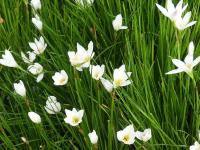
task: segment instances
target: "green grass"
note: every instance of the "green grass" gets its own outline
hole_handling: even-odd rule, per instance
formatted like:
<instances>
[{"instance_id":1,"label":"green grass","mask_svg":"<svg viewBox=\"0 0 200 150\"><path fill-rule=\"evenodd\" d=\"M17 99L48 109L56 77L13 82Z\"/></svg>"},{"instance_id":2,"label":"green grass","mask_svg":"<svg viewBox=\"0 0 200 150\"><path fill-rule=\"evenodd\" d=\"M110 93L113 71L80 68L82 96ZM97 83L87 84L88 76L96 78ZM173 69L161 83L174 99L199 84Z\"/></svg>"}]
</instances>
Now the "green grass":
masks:
<instances>
[{"instance_id":1,"label":"green grass","mask_svg":"<svg viewBox=\"0 0 200 150\"><path fill-rule=\"evenodd\" d=\"M39 32L34 27L31 21L33 12L26 0L0 0L0 16L5 20L0 26L0 53L3 54L4 50L10 47L17 62L26 70L28 66L22 61L20 54L21 51L25 52L29 50L28 42L32 41L36 37L43 36L48 46L44 53L36 61L43 65L45 72L45 77L40 83L36 83L34 77L27 72L23 72L17 69L0 66L0 149L24 149L37 150L41 144L44 150L56 149L60 150L67 149L93 149L88 137L88 133L95 129L99 137L98 146L98 150L121 150L132 149L165 150L186 149L198 139L198 132L200 124L199 82L200 78L200 69L197 65L194 72L195 86L187 74L184 73L168 76L164 74L168 71L174 69L171 58L178 58L179 52L182 60L187 55L187 49L190 41L194 41L195 45L195 57L200 55L200 16L200 1L196 0L188 1L189 5L187 9L192 11L192 19L198 21L195 25L179 33L168 19L163 16L156 7L157 0L96 0L91 7L83 8L77 5L71 0L62 0L58 1L48 0L43 0L40 15L44 25L43 31ZM112 97L104 88L101 83L92 79L87 68L82 72L74 71L74 69L70 64L67 54L68 50L76 50L76 43L78 42L85 47L91 39L94 43L95 49L95 54L92 64L106 64L106 75L111 76L114 69L120 67L123 62L126 66L126 70L132 72L131 79L133 83L127 87L117 89L112 112ZM115 133L132 123L137 131L152 128L152 139L146 143L139 142L137 139L133 146L125 145L118 141ZM72 109L73 107L85 110L83 121L79 127L72 127L64 122L64 109ZM54 95L62 105L62 113L55 115L50 115L43 109L48 95ZM52 75L57 71L64 69L69 74L69 82L64 86L57 87L53 85ZM130 29L117 32L114 32L112 25L112 19L121 12L124 18L123 22ZM27 89L27 99L29 107L23 98L14 93L13 83L23 80ZM30 110L39 113L42 119L42 124L38 125L31 122L27 114ZM20 137L25 136L30 144L23 143ZM179 2L174 0L175 3Z\"/></svg>"}]
</instances>

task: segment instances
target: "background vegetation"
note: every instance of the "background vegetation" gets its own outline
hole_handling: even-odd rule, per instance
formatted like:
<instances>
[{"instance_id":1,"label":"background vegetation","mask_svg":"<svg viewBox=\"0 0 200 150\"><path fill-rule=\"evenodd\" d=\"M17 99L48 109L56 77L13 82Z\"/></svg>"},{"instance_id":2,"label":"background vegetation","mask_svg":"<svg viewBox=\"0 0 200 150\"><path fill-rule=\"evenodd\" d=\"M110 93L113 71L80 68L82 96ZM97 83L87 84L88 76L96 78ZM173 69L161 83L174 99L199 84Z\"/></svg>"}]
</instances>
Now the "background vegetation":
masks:
<instances>
[{"instance_id":1,"label":"background vegetation","mask_svg":"<svg viewBox=\"0 0 200 150\"><path fill-rule=\"evenodd\" d=\"M21 51L25 52L29 50L28 42L32 41L36 37L43 36L48 45L47 50L36 60L44 66L45 72L45 76L41 83L36 83L34 78L27 73L16 69L0 66L0 149L28 149L37 150L42 144L42 149L92 149L87 133L95 129L99 136L98 149L102 150L121 149L144 149L153 150L164 149L168 150L185 149L197 140L200 121L199 115L200 111L199 92L199 67L195 68L194 76L196 81L196 87L187 74L172 75L168 76L164 74L168 71L174 69L171 58L178 58L178 50L180 50L182 59L186 56L188 46L190 41L194 41L195 45L195 56L200 55L200 36L199 32L200 26L200 0L195 0L189 1L183 0L185 5L188 1L189 7L186 9L192 11L192 19L198 21L195 26L189 28L182 32L178 32L170 21L162 15L156 7L155 3L165 4L154 0L96 0L92 6L84 8L77 5L71 0L43 0L40 15L44 25L44 30L40 33L34 27L31 21L33 12L27 0L0 0L0 15L1 19L0 30L0 54L2 54L7 47L11 49L18 63L26 70L28 66L23 63L20 54ZM132 72L131 78L133 83L127 87L117 89L113 117L111 121L111 107L112 97L104 88L101 84L92 79L87 68L82 72L74 71L74 69L70 64L67 54L68 50L76 50L77 41L85 47L91 39L94 43L95 47L95 54L92 64L105 64L107 75L112 76L113 69L119 67L123 62L126 66L126 70ZM136 130L152 129L152 139L146 143L135 142L134 146L127 146L118 141L115 133L131 123L133 123ZM73 107L86 110L80 127L71 127L64 122L64 108L72 109ZM43 109L48 95L54 95L62 105L62 113L55 115L50 115ZM53 85L52 75L56 72L63 69L69 74L69 83L65 86L57 87ZM128 26L128 30L120 31L116 33L113 29L112 25L112 21L118 13L122 13L124 24ZM13 83L18 81L23 80L27 89L27 101L14 93ZM31 122L27 114L31 110L40 114L42 118L42 125L36 125ZM29 142L28 144L23 143L20 137L25 136Z\"/></svg>"}]
</instances>

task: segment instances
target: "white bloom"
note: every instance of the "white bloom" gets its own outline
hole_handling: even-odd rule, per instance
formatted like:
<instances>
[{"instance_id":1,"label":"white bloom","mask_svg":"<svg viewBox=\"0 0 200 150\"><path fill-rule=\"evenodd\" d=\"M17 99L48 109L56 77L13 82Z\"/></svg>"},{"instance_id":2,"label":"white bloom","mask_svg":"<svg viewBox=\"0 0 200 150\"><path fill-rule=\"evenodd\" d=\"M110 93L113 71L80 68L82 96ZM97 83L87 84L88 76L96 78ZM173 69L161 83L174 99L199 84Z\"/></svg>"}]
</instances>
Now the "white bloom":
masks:
<instances>
[{"instance_id":1,"label":"white bloom","mask_svg":"<svg viewBox=\"0 0 200 150\"><path fill-rule=\"evenodd\" d=\"M161 5L157 4L156 5L158 8L162 13L164 15L169 18L172 22L174 22L175 25L177 29L182 30L183 30L195 24L197 22L195 21L189 22L191 16L191 12L187 12L185 16L182 19L182 15L183 13L186 9L188 5L187 3L183 8L182 4L183 6L183 0L180 0L176 7L174 5L172 2L172 0L167 0L166 8L163 8Z\"/></svg>"},{"instance_id":2,"label":"white bloom","mask_svg":"<svg viewBox=\"0 0 200 150\"><path fill-rule=\"evenodd\" d=\"M138 131L136 132L136 136L138 139L143 141L146 142L150 139L151 139L152 135L151 133L151 129L146 129L142 132Z\"/></svg>"},{"instance_id":3,"label":"white bloom","mask_svg":"<svg viewBox=\"0 0 200 150\"><path fill-rule=\"evenodd\" d=\"M185 16L182 18L183 17L178 17L174 22L177 29L179 30L183 30L195 24L197 21L195 21L189 22L191 17L191 12L187 12Z\"/></svg>"},{"instance_id":4,"label":"white bloom","mask_svg":"<svg viewBox=\"0 0 200 150\"><path fill-rule=\"evenodd\" d=\"M190 150L200 150L200 145L197 141L193 144L195 145L190 146Z\"/></svg>"},{"instance_id":5,"label":"white bloom","mask_svg":"<svg viewBox=\"0 0 200 150\"><path fill-rule=\"evenodd\" d=\"M33 62L36 58L36 54L33 52L28 51L28 53L27 51L28 57L22 52L21 51L21 56L24 62L28 64L33 63Z\"/></svg>"},{"instance_id":6,"label":"white bloom","mask_svg":"<svg viewBox=\"0 0 200 150\"><path fill-rule=\"evenodd\" d=\"M92 78L96 80L99 80L103 75L105 70L105 66L103 65L99 66L101 65L95 65L97 66L91 65L89 70L91 75L92 75Z\"/></svg>"},{"instance_id":7,"label":"white bloom","mask_svg":"<svg viewBox=\"0 0 200 150\"><path fill-rule=\"evenodd\" d=\"M186 72L190 77L193 77L192 73L193 69L193 67L195 67L200 61L200 56L195 59L193 58L194 48L194 43L192 42L190 42L188 50L188 55L185 57L184 61L183 61L176 59L172 59L173 64L179 68L176 69L168 72L165 74L174 74L182 72Z\"/></svg>"},{"instance_id":8,"label":"white bloom","mask_svg":"<svg viewBox=\"0 0 200 150\"><path fill-rule=\"evenodd\" d=\"M39 16L36 14L35 17L32 18L32 22L37 29L42 30L43 25L42 21L41 21Z\"/></svg>"},{"instance_id":9,"label":"white bloom","mask_svg":"<svg viewBox=\"0 0 200 150\"><path fill-rule=\"evenodd\" d=\"M66 116L67 116L64 120L66 123L72 125L70 126L75 126L79 125L82 121L83 113L84 115L84 110L80 110L78 111L74 108L73 107L72 111L67 109L65 109Z\"/></svg>"},{"instance_id":10,"label":"white bloom","mask_svg":"<svg viewBox=\"0 0 200 150\"><path fill-rule=\"evenodd\" d=\"M94 1L95 0L75 0L75 2L83 6L87 5L91 5Z\"/></svg>"},{"instance_id":11,"label":"white bloom","mask_svg":"<svg viewBox=\"0 0 200 150\"><path fill-rule=\"evenodd\" d=\"M18 67L18 65L15 60L10 51L6 49L5 52L6 53L2 55L2 59L0 59L0 64L8 67Z\"/></svg>"},{"instance_id":12,"label":"white bloom","mask_svg":"<svg viewBox=\"0 0 200 150\"><path fill-rule=\"evenodd\" d=\"M44 37L43 39L42 35L38 41L35 37L34 42L29 42L30 49L31 48L34 52L35 54L39 54L38 55L43 53L47 46L47 45L44 41Z\"/></svg>"},{"instance_id":13,"label":"white bloom","mask_svg":"<svg viewBox=\"0 0 200 150\"><path fill-rule=\"evenodd\" d=\"M41 1L39 0L31 0L31 6L34 7L32 8L36 10L41 9Z\"/></svg>"},{"instance_id":14,"label":"white bloom","mask_svg":"<svg viewBox=\"0 0 200 150\"><path fill-rule=\"evenodd\" d=\"M26 89L23 82L20 80L19 83L14 83L14 88L16 93L23 97L27 96L26 95Z\"/></svg>"},{"instance_id":15,"label":"white bloom","mask_svg":"<svg viewBox=\"0 0 200 150\"><path fill-rule=\"evenodd\" d=\"M112 23L114 30L119 31L117 30L126 29L129 27L125 26L122 26L122 15L120 14L118 14L112 22Z\"/></svg>"},{"instance_id":16,"label":"white bloom","mask_svg":"<svg viewBox=\"0 0 200 150\"><path fill-rule=\"evenodd\" d=\"M88 45L88 50L85 50L78 42L77 45L77 50L76 54L74 51L69 51L68 54L70 61L71 65L74 66L77 70L82 71L83 68L88 68L90 64L90 60L92 59L94 55L93 48L93 43L91 40Z\"/></svg>"},{"instance_id":17,"label":"white bloom","mask_svg":"<svg viewBox=\"0 0 200 150\"><path fill-rule=\"evenodd\" d=\"M110 81L103 78L100 78L101 82L106 90L109 92L112 92L113 88L113 85Z\"/></svg>"},{"instance_id":18,"label":"white bloom","mask_svg":"<svg viewBox=\"0 0 200 150\"><path fill-rule=\"evenodd\" d=\"M92 130L94 131L88 134L90 141L92 144L96 144L98 140L98 137L95 130Z\"/></svg>"},{"instance_id":19,"label":"white bloom","mask_svg":"<svg viewBox=\"0 0 200 150\"><path fill-rule=\"evenodd\" d=\"M28 69L28 71L32 73L33 75L37 75L37 80L35 81L39 82L43 79L44 75L43 71L43 67L38 63L34 63L34 64L29 66Z\"/></svg>"},{"instance_id":20,"label":"white bloom","mask_svg":"<svg viewBox=\"0 0 200 150\"><path fill-rule=\"evenodd\" d=\"M113 77L114 79L113 84L114 88L116 88L120 86L126 86L132 83L131 82L131 81L127 79L131 76L131 72L126 72L125 69L125 65L123 65L119 68L114 70Z\"/></svg>"},{"instance_id":21,"label":"white bloom","mask_svg":"<svg viewBox=\"0 0 200 150\"><path fill-rule=\"evenodd\" d=\"M28 115L32 122L37 124L40 123L41 123L41 119L40 115L36 114L38 113L32 112L28 112Z\"/></svg>"},{"instance_id":22,"label":"white bloom","mask_svg":"<svg viewBox=\"0 0 200 150\"><path fill-rule=\"evenodd\" d=\"M117 139L125 144L128 144L129 145L134 143L135 141L135 135L136 137L133 125L130 125L128 126L124 129L117 132Z\"/></svg>"},{"instance_id":23,"label":"white bloom","mask_svg":"<svg viewBox=\"0 0 200 150\"><path fill-rule=\"evenodd\" d=\"M47 101L46 102L46 106L44 106L45 110L50 114L56 114L56 113L61 111L61 105L58 101L57 103L57 100L55 96L49 96Z\"/></svg>"},{"instance_id":24,"label":"white bloom","mask_svg":"<svg viewBox=\"0 0 200 150\"><path fill-rule=\"evenodd\" d=\"M25 137L21 137L21 139L24 143L28 144L29 142L28 141Z\"/></svg>"},{"instance_id":25,"label":"white bloom","mask_svg":"<svg viewBox=\"0 0 200 150\"><path fill-rule=\"evenodd\" d=\"M60 71L62 72L56 72L54 76L52 76L52 78L54 81L54 85L65 85L68 81L68 77L67 73L63 70Z\"/></svg>"}]
</instances>

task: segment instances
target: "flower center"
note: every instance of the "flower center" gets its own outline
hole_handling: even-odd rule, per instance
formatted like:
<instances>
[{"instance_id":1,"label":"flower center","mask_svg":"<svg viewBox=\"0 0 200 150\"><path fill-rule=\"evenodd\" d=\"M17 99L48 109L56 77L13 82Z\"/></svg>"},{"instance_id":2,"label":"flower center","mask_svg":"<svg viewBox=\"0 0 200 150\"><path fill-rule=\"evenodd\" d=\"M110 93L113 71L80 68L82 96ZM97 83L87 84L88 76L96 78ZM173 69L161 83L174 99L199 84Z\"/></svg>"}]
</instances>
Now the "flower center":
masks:
<instances>
[{"instance_id":1,"label":"flower center","mask_svg":"<svg viewBox=\"0 0 200 150\"><path fill-rule=\"evenodd\" d=\"M123 82L123 80L122 79L119 79L115 80L115 82L116 86L120 86Z\"/></svg>"},{"instance_id":2,"label":"flower center","mask_svg":"<svg viewBox=\"0 0 200 150\"><path fill-rule=\"evenodd\" d=\"M79 122L79 118L75 116L72 118L72 122L75 124Z\"/></svg>"},{"instance_id":3,"label":"flower center","mask_svg":"<svg viewBox=\"0 0 200 150\"><path fill-rule=\"evenodd\" d=\"M63 78L62 76L59 81L61 83L63 83L65 80L64 76Z\"/></svg>"},{"instance_id":4,"label":"flower center","mask_svg":"<svg viewBox=\"0 0 200 150\"><path fill-rule=\"evenodd\" d=\"M186 64L187 68L191 70L192 70L193 67L192 64Z\"/></svg>"},{"instance_id":5,"label":"flower center","mask_svg":"<svg viewBox=\"0 0 200 150\"><path fill-rule=\"evenodd\" d=\"M129 135L125 135L123 138L123 141L128 142L130 138Z\"/></svg>"}]
</instances>

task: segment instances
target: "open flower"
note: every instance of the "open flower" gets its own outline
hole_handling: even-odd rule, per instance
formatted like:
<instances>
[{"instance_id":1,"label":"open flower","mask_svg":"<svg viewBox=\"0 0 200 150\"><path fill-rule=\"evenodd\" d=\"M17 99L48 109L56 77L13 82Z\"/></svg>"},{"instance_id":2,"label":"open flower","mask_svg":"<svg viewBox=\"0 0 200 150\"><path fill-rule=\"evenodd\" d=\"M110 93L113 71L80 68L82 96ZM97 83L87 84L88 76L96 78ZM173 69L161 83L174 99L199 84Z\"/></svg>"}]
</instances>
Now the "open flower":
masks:
<instances>
[{"instance_id":1,"label":"open flower","mask_svg":"<svg viewBox=\"0 0 200 150\"><path fill-rule=\"evenodd\" d=\"M18 65L15 60L13 56L10 51L6 49L5 52L6 53L2 55L2 59L0 59L0 64L8 67L18 67Z\"/></svg>"},{"instance_id":2,"label":"open flower","mask_svg":"<svg viewBox=\"0 0 200 150\"><path fill-rule=\"evenodd\" d=\"M126 72L125 69L125 65L123 65L119 68L114 70L113 78L114 78L113 84L114 88L116 88L120 86L126 86L132 83L131 82L131 81L127 79L131 76L131 72Z\"/></svg>"},{"instance_id":3,"label":"open flower","mask_svg":"<svg viewBox=\"0 0 200 150\"><path fill-rule=\"evenodd\" d=\"M21 56L24 62L28 64L33 63L33 62L36 58L36 54L33 52L28 51L28 53L27 51L28 57L22 52L21 51Z\"/></svg>"},{"instance_id":4,"label":"open flower","mask_svg":"<svg viewBox=\"0 0 200 150\"><path fill-rule=\"evenodd\" d=\"M14 83L14 88L16 93L23 97L27 96L26 95L26 89L23 82L20 80L19 83Z\"/></svg>"},{"instance_id":5,"label":"open flower","mask_svg":"<svg viewBox=\"0 0 200 150\"><path fill-rule=\"evenodd\" d=\"M88 134L90 141L92 144L96 144L98 140L98 137L95 130L92 130L94 131Z\"/></svg>"},{"instance_id":6,"label":"open flower","mask_svg":"<svg viewBox=\"0 0 200 150\"><path fill-rule=\"evenodd\" d=\"M93 0L75 0L76 3L82 5L83 6L90 5L95 1Z\"/></svg>"},{"instance_id":7,"label":"open flower","mask_svg":"<svg viewBox=\"0 0 200 150\"><path fill-rule=\"evenodd\" d=\"M72 111L67 109L65 109L66 116L67 116L64 120L66 123L72 125L70 126L75 126L79 125L82 121L83 113L84 115L84 110L80 110L78 111L74 108L73 107Z\"/></svg>"},{"instance_id":8,"label":"open flower","mask_svg":"<svg viewBox=\"0 0 200 150\"><path fill-rule=\"evenodd\" d=\"M118 31L123 29L127 29L129 27L125 26L122 26L122 15L120 14L118 14L112 22L113 27L115 31Z\"/></svg>"},{"instance_id":9,"label":"open flower","mask_svg":"<svg viewBox=\"0 0 200 150\"><path fill-rule=\"evenodd\" d=\"M35 81L39 82L43 79L44 75L43 68L39 63L34 63L34 64L29 66L28 69L28 71L32 73L33 75L37 75L37 80Z\"/></svg>"},{"instance_id":10,"label":"open flower","mask_svg":"<svg viewBox=\"0 0 200 150\"><path fill-rule=\"evenodd\" d=\"M49 96L47 101L46 102L46 106L44 106L45 110L50 114L56 114L56 113L61 111L61 104L58 102L56 97L54 96Z\"/></svg>"},{"instance_id":11,"label":"open flower","mask_svg":"<svg viewBox=\"0 0 200 150\"><path fill-rule=\"evenodd\" d=\"M31 0L31 4L32 8L36 10L41 9L41 1L39 0Z\"/></svg>"},{"instance_id":12,"label":"open flower","mask_svg":"<svg viewBox=\"0 0 200 150\"><path fill-rule=\"evenodd\" d=\"M54 76L52 76L52 78L54 81L54 85L65 85L68 81L68 77L67 73L63 70L60 71L62 72L56 72Z\"/></svg>"},{"instance_id":13,"label":"open flower","mask_svg":"<svg viewBox=\"0 0 200 150\"><path fill-rule=\"evenodd\" d=\"M191 16L191 12L186 13L186 14L182 19L182 15L183 13L186 9L188 5L187 3L185 6L181 6L183 5L183 0L180 0L176 7L174 5L172 2L172 0L167 0L166 8L163 8L161 5L157 4L156 3L157 8L161 11L163 15L167 17L174 23L175 27L179 30L183 30L195 24L196 22L197 21L193 21L189 23L190 18Z\"/></svg>"},{"instance_id":14,"label":"open flower","mask_svg":"<svg viewBox=\"0 0 200 150\"><path fill-rule=\"evenodd\" d=\"M40 115L36 114L38 113L32 112L28 112L28 115L32 122L37 124L41 123L41 119Z\"/></svg>"},{"instance_id":15,"label":"open flower","mask_svg":"<svg viewBox=\"0 0 200 150\"><path fill-rule=\"evenodd\" d=\"M184 61L183 61L176 59L172 59L173 64L179 68L176 69L168 72L165 74L174 74L182 72L186 72L192 79L193 77L193 67L195 67L198 63L199 65L200 60L200 56L195 59L193 58L194 48L194 43L192 42L190 42L188 50L188 54L185 58Z\"/></svg>"},{"instance_id":16,"label":"open flower","mask_svg":"<svg viewBox=\"0 0 200 150\"><path fill-rule=\"evenodd\" d=\"M195 145L190 146L190 150L200 150L200 145L197 141L193 144Z\"/></svg>"},{"instance_id":17,"label":"open flower","mask_svg":"<svg viewBox=\"0 0 200 150\"><path fill-rule=\"evenodd\" d=\"M94 55L93 48L93 43L91 40L88 45L88 50L85 50L78 42L77 45L77 50L76 54L74 51L69 51L68 54L70 61L71 65L74 66L77 70L82 71L83 68L88 68L90 64L90 60L92 59Z\"/></svg>"},{"instance_id":18,"label":"open flower","mask_svg":"<svg viewBox=\"0 0 200 150\"><path fill-rule=\"evenodd\" d=\"M136 132L136 137L140 140L146 142L150 139L151 139L152 135L151 133L151 129L145 129L143 132L139 131Z\"/></svg>"},{"instance_id":19,"label":"open flower","mask_svg":"<svg viewBox=\"0 0 200 150\"><path fill-rule=\"evenodd\" d=\"M135 136L136 136L133 125L132 124L128 126L124 129L117 132L117 139L125 144L128 144L129 145L134 143L135 141Z\"/></svg>"},{"instance_id":20,"label":"open flower","mask_svg":"<svg viewBox=\"0 0 200 150\"><path fill-rule=\"evenodd\" d=\"M105 66L103 65L99 66L101 65L95 65L97 66L91 65L89 70L91 75L92 75L92 78L96 80L99 80L103 75L105 70Z\"/></svg>"},{"instance_id":21,"label":"open flower","mask_svg":"<svg viewBox=\"0 0 200 150\"><path fill-rule=\"evenodd\" d=\"M43 53L47 46L48 45L44 42L44 38L41 36L38 41L35 37L34 42L29 42L30 49L31 48L34 52L35 54L39 54L38 55Z\"/></svg>"},{"instance_id":22,"label":"open flower","mask_svg":"<svg viewBox=\"0 0 200 150\"><path fill-rule=\"evenodd\" d=\"M42 21L41 21L39 16L36 14L35 17L32 18L32 22L37 29L42 30L43 25Z\"/></svg>"}]
</instances>

